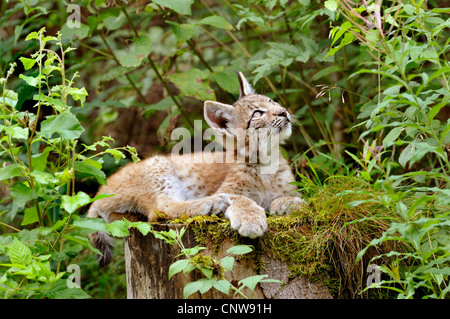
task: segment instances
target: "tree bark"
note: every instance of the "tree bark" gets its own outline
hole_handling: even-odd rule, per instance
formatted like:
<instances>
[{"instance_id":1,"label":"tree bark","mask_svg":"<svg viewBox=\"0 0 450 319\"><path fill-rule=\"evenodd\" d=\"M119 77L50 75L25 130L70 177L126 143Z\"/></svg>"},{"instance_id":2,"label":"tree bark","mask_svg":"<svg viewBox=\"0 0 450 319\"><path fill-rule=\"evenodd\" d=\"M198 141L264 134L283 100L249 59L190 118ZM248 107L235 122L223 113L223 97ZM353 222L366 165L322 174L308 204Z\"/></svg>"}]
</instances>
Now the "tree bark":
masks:
<instances>
[{"instance_id":1,"label":"tree bark","mask_svg":"<svg viewBox=\"0 0 450 319\"><path fill-rule=\"evenodd\" d=\"M179 273L175 275L169 280L168 272L171 264L178 260L176 256L180 253L180 249L154 237L151 233L144 237L137 229L130 229L130 236L125 239L125 256L127 291L127 298L132 299L183 299L183 287L188 283L204 277L201 273L194 271L189 274ZM262 252L261 261L263 265L259 274L268 274L268 278L281 280L284 284L276 283L260 283L252 294L247 288L242 291L246 296L256 299L331 299L332 297L326 286L320 282L311 282L305 277L300 277L289 279L290 272L286 263L272 258L266 253ZM258 274L255 270L255 261L236 256L233 271L225 273L225 278L237 287L240 280ZM197 293L190 296L190 299L216 299L233 298L232 290L228 296L212 288L204 294ZM233 246L232 240L227 239L222 243L218 253L214 254L211 248L201 251L218 260L227 255L226 250ZM199 245L195 239L194 232L188 227L183 237L183 244L187 249ZM180 228L185 225L165 224L153 228L157 230L167 230L171 228Z\"/></svg>"}]
</instances>

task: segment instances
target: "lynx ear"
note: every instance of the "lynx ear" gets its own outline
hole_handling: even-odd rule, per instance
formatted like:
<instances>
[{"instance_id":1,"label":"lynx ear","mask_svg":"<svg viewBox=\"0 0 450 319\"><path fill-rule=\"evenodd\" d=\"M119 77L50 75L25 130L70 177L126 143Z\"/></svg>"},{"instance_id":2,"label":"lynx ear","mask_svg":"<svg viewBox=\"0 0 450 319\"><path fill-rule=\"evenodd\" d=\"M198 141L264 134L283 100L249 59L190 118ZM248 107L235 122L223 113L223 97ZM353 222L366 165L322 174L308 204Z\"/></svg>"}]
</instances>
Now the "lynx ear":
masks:
<instances>
[{"instance_id":1,"label":"lynx ear","mask_svg":"<svg viewBox=\"0 0 450 319\"><path fill-rule=\"evenodd\" d=\"M234 108L230 105L208 100L204 102L204 115L205 119L209 126L219 133L222 134L230 135L231 133L229 129L230 128L228 124L232 120Z\"/></svg>"},{"instance_id":2,"label":"lynx ear","mask_svg":"<svg viewBox=\"0 0 450 319\"><path fill-rule=\"evenodd\" d=\"M242 73L243 72L238 72L238 76L240 84L240 98L247 95L255 94L254 90L253 89L245 77Z\"/></svg>"}]
</instances>

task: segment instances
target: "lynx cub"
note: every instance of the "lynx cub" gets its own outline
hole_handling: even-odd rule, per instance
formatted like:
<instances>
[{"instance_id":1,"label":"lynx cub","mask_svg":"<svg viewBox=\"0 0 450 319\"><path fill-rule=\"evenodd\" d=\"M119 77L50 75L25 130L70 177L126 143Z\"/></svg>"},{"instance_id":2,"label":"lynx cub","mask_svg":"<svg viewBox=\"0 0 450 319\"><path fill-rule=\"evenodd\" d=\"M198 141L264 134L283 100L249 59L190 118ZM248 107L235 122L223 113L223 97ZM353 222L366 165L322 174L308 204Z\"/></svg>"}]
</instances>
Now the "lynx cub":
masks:
<instances>
[{"instance_id":1,"label":"lynx cub","mask_svg":"<svg viewBox=\"0 0 450 319\"><path fill-rule=\"evenodd\" d=\"M134 164L127 165L109 178L107 185L101 186L99 193L116 194L114 196L94 201L88 212L88 217L102 217L109 223L121 213L135 213L145 215L149 221L157 219L154 211L164 213L169 220L183 215L192 216L223 213L230 222L232 228L238 231L240 235L254 238L262 235L267 228L266 211L272 214L285 214L305 203L296 193L293 185L294 177L287 162L278 152L278 144L291 135L291 117L285 109L266 96L255 94L252 88L243 75L239 71L240 97L232 106L212 101L204 101L204 117L213 130L220 135L237 142L234 149L229 152L202 153L202 162L193 161L193 154L179 155L154 156ZM96 232L91 237L92 243L103 253L103 257L99 257L99 263L104 267L111 259L111 239L104 233ZM263 156L258 152L258 148L269 148L269 153ZM258 141L256 149L250 145L256 136Z\"/></svg>"}]
</instances>

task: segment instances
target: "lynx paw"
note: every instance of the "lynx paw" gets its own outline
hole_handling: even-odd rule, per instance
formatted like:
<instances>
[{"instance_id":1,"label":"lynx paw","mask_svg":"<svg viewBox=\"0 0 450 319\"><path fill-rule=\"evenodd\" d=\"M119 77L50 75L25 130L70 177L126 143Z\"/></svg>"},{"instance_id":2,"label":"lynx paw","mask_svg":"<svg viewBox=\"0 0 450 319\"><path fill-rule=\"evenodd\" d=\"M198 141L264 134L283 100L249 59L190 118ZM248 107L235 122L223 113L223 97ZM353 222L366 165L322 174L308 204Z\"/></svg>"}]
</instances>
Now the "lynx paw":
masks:
<instances>
[{"instance_id":1,"label":"lynx paw","mask_svg":"<svg viewBox=\"0 0 450 319\"><path fill-rule=\"evenodd\" d=\"M199 216L200 215L218 214L222 212L225 212L227 208L231 205L231 201L228 195L224 194L217 194L204 198L199 204L199 208L197 212Z\"/></svg>"},{"instance_id":2,"label":"lynx paw","mask_svg":"<svg viewBox=\"0 0 450 319\"><path fill-rule=\"evenodd\" d=\"M231 227L239 232L240 235L246 237L255 238L263 235L263 234L267 228L266 215L264 209L260 207L255 204L247 206L232 205L225 211L225 217L229 219Z\"/></svg>"},{"instance_id":3,"label":"lynx paw","mask_svg":"<svg viewBox=\"0 0 450 319\"><path fill-rule=\"evenodd\" d=\"M306 201L299 197L282 197L275 199L272 203L270 213L272 215L279 214L277 215L287 214L291 212L294 212L301 209L302 206L306 205Z\"/></svg>"}]
</instances>

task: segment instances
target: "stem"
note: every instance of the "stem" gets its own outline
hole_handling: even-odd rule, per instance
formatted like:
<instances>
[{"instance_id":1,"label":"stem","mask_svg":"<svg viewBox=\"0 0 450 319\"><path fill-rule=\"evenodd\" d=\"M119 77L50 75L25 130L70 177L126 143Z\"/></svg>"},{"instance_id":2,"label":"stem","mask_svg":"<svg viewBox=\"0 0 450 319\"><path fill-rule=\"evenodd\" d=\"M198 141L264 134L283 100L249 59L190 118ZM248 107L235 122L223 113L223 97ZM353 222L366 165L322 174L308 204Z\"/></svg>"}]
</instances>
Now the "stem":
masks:
<instances>
[{"instance_id":1,"label":"stem","mask_svg":"<svg viewBox=\"0 0 450 319\"><path fill-rule=\"evenodd\" d=\"M109 45L102 31L99 33L103 43L104 43L115 62L120 66L121 65L119 61L115 55L112 49ZM130 84L144 103L148 103L146 99L139 89L138 89L136 85L129 75L127 74L125 74L125 76Z\"/></svg>"},{"instance_id":2,"label":"stem","mask_svg":"<svg viewBox=\"0 0 450 319\"><path fill-rule=\"evenodd\" d=\"M149 62L151 67L155 73L159 80L165 88L168 94L177 107L178 109L190 128L193 129L193 125L187 116L184 112L179 102L172 93L167 84L158 70L151 57L151 55L148 55ZM128 23L133 31L134 35L138 38L139 34L134 25L124 6L121 6L121 10L123 11ZM118 61L108 44L107 46L115 61L120 65L119 61ZM102 34L102 36L106 45L106 40ZM129 76L125 74L130 82ZM137 89L133 84L133 86L137 91ZM142 97L145 102L146 99Z\"/></svg>"},{"instance_id":3,"label":"stem","mask_svg":"<svg viewBox=\"0 0 450 319\"><path fill-rule=\"evenodd\" d=\"M163 85L168 93L172 100L175 104L180 112L180 113L186 121L188 125L191 129L193 129L193 125L185 113L182 109L180 104L179 102L172 93L166 82L163 78L162 76L157 69L156 66L150 56L148 56L150 64L150 65L153 70L157 76L159 80Z\"/></svg>"},{"instance_id":4,"label":"stem","mask_svg":"<svg viewBox=\"0 0 450 319\"><path fill-rule=\"evenodd\" d=\"M14 227L5 223L1 222L0 221L0 225L4 226L13 230L17 232L21 232L21 230Z\"/></svg>"},{"instance_id":5,"label":"stem","mask_svg":"<svg viewBox=\"0 0 450 319\"><path fill-rule=\"evenodd\" d=\"M240 289L236 288L235 286L231 284L230 287L238 293L245 299L249 299L246 295L241 292Z\"/></svg>"},{"instance_id":6,"label":"stem","mask_svg":"<svg viewBox=\"0 0 450 319\"><path fill-rule=\"evenodd\" d=\"M8 126L8 128L11 128L11 122L7 120L7 116L6 111L7 109L5 103L4 105L5 101L6 84L8 77L7 77L3 85L2 100L1 107L5 124L5 126ZM12 146L13 145L11 135L10 133L6 132L7 139L8 149L1 144L0 145L7 151L14 162L16 164L18 164L18 159L14 154ZM23 173L21 169L19 169L24 177L28 180L27 176ZM11 112L11 119L12 117L13 116Z\"/></svg>"},{"instance_id":7,"label":"stem","mask_svg":"<svg viewBox=\"0 0 450 319\"><path fill-rule=\"evenodd\" d=\"M61 98L64 104L67 104L67 92L66 85L65 74L64 51L62 44L62 40L60 39L59 41L61 53L61 61L60 59L61 65L61 71L62 81Z\"/></svg>"},{"instance_id":8,"label":"stem","mask_svg":"<svg viewBox=\"0 0 450 319\"><path fill-rule=\"evenodd\" d=\"M50 250L55 250L55 247L59 240L61 236L64 232L69 224L71 220L73 212L72 214L70 214L65 223L63 229L59 232L57 237L52 245Z\"/></svg>"},{"instance_id":9,"label":"stem","mask_svg":"<svg viewBox=\"0 0 450 319\"><path fill-rule=\"evenodd\" d=\"M77 142L76 139L73 143L72 161L72 196L76 195L75 194L75 166L76 152L75 150Z\"/></svg>"},{"instance_id":10,"label":"stem","mask_svg":"<svg viewBox=\"0 0 450 319\"><path fill-rule=\"evenodd\" d=\"M41 108L41 102L42 72L42 54L44 50L44 45L42 39L43 34L41 31L39 34L39 41L40 45L39 52L39 60L38 64L39 68L39 72L38 77L39 77L38 84L38 107L36 115L36 122L33 126L29 125L30 129L30 132L26 142L27 148L28 166L30 174L33 170L32 157L31 146L32 142L33 142ZM38 198L34 199L34 204L38 218L40 228L43 227L43 217L41 213ZM34 191L35 187L34 179L31 176L28 180L30 186Z\"/></svg>"}]
</instances>

